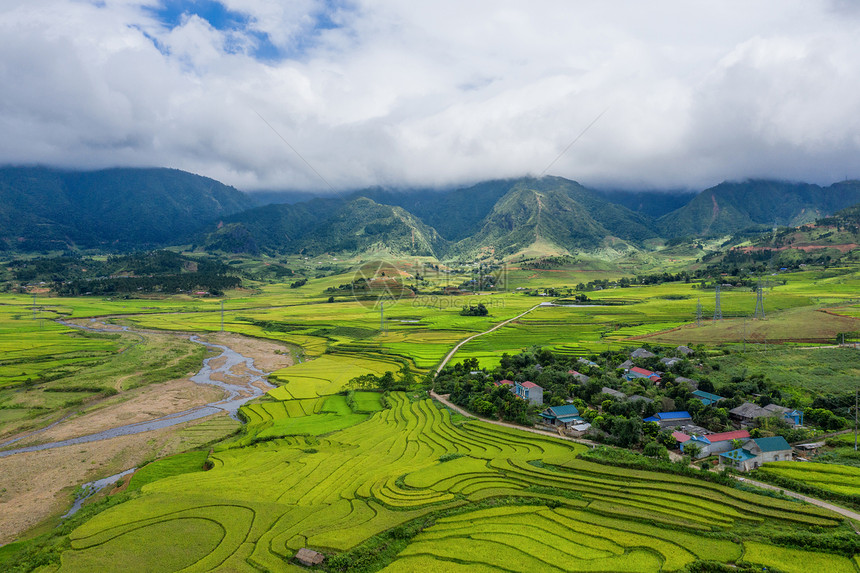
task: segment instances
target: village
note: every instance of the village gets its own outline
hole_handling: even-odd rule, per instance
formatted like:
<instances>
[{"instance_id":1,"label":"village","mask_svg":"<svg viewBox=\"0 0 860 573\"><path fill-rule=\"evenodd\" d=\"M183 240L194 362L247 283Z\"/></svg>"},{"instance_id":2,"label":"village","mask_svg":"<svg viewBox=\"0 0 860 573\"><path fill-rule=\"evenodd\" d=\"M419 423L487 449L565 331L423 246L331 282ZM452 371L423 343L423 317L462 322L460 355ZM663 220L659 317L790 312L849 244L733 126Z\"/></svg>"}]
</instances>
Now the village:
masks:
<instances>
[{"instance_id":1,"label":"village","mask_svg":"<svg viewBox=\"0 0 860 573\"><path fill-rule=\"evenodd\" d=\"M456 379L451 391L451 401L482 415L525 423L572 438L630 448L658 458L697 464L701 468L747 472L768 462L797 460L805 461L825 444L822 436L834 429L832 412L817 410L814 423L805 426L803 410L778 403L767 393L722 390L726 397L718 394L707 377L695 375L703 367L695 349L681 345L674 348L638 348L628 352L605 353L599 356L573 358L556 355L546 349L533 349L513 357L505 355L499 368L489 372L468 364L455 366L440 376L441 384L450 384L452 373ZM762 377L753 376L753 381L764 382Z\"/></svg>"}]
</instances>

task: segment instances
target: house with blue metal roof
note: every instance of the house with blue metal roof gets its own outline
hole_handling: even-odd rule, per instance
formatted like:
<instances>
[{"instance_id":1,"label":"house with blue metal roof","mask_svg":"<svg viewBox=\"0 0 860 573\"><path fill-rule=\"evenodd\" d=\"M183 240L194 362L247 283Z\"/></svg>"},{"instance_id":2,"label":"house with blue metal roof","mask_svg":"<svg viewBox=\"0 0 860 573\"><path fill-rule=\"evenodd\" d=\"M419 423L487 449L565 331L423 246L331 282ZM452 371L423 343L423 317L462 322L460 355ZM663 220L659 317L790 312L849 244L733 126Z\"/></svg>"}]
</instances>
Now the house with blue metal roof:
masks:
<instances>
[{"instance_id":1,"label":"house with blue metal roof","mask_svg":"<svg viewBox=\"0 0 860 573\"><path fill-rule=\"evenodd\" d=\"M790 461L792 457L792 448L784 438L780 436L751 439L740 448L719 454L719 463L723 466L729 466L744 472L757 468L764 463L776 461Z\"/></svg>"},{"instance_id":2,"label":"house with blue metal roof","mask_svg":"<svg viewBox=\"0 0 860 573\"><path fill-rule=\"evenodd\" d=\"M547 424L555 426L569 427L570 426L580 424L584 422L577 407L571 404L551 407L543 411L540 415Z\"/></svg>"},{"instance_id":3,"label":"house with blue metal roof","mask_svg":"<svg viewBox=\"0 0 860 573\"><path fill-rule=\"evenodd\" d=\"M710 406L726 398L717 395L700 390L695 390L692 395L702 401L705 406Z\"/></svg>"},{"instance_id":4,"label":"house with blue metal roof","mask_svg":"<svg viewBox=\"0 0 860 573\"><path fill-rule=\"evenodd\" d=\"M668 412L658 413L642 420L645 422L656 422L660 424L661 428L678 426L692 423L692 418L688 411L677 411L673 412Z\"/></svg>"}]
</instances>

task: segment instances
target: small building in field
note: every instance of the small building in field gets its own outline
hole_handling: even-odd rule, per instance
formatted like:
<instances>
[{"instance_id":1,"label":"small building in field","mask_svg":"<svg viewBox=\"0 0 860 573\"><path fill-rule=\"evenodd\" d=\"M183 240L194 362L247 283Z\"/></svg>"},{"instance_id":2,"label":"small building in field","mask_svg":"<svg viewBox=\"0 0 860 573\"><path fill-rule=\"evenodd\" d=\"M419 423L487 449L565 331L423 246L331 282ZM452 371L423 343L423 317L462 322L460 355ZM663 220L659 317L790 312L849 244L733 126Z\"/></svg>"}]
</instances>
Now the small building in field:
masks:
<instances>
[{"instance_id":1,"label":"small building in field","mask_svg":"<svg viewBox=\"0 0 860 573\"><path fill-rule=\"evenodd\" d=\"M681 355L688 356L694 353L694 350L684 345L679 345L675 350L677 354Z\"/></svg>"},{"instance_id":2,"label":"small building in field","mask_svg":"<svg viewBox=\"0 0 860 573\"><path fill-rule=\"evenodd\" d=\"M702 458L711 455L732 450L732 440L740 440L744 443L750 439L750 434L745 430L738 430L736 431L710 434L706 435L694 435L689 437L691 438L681 443L680 448L682 452L690 444L696 444L701 448L700 453L695 457Z\"/></svg>"},{"instance_id":3,"label":"small building in field","mask_svg":"<svg viewBox=\"0 0 860 573\"><path fill-rule=\"evenodd\" d=\"M756 468L767 462L780 461L790 461L792 457L792 448L782 436L773 437L750 439L740 448L721 453L719 457L719 465L731 467L741 471L748 471Z\"/></svg>"},{"instance_id":4,"label":"small building in field","mask_svg":"<svg viewBox=\"0 0 860 573\"><path fill-rule=\"evenodd\" d=\"M645 422L656 422L660 424L661 428L679 426L681 426L692 423L692 418L688 411L677 411L673 412L668 412L658 413L642 420Z\"/></svg>"},{"instance_id":5,"label":"small building in field","mask_svg":"<svg viewBox=\"0 0 860 573\"><path fill-rule=\"evenodd\" d=\"M515 381L514 391L519 397L533 404L543 404L543 388L533 382L528 381L520 383Z\"/></svg>"},{"instance_id":6,"label":"small building in field","mask_svg":"<svg viewBox=\"0 0 860 573\"><path fill-rule=\"evenodd\" d=\"M544 422L550 425L568 428L584 423L584 420L580 417L580 413L577 407L571 404L551 407L543 411L540 415Z\"/></svg>"},{"instance_id":7,"label":"small building in field","mask_svg":"<svg viewBox=\"0 0 860 573\"><path fill-rule=\"evenodd\" d=\"M319 552L305 548L301 548L295 556L296 560L308 567L314 566L323 563L325 556Z\"/></svg>"},{"instance_id":8,"label":"small building in field","mask_svg":"<svg viewBox=\"0 0 860 573\"><path fill-rule=\"evenodd\" d=\"M696 398L697 398L706 406L711 406L726 398L710 393L700 390L696 390L691 393Z\"/></svg>"}]
</instances>

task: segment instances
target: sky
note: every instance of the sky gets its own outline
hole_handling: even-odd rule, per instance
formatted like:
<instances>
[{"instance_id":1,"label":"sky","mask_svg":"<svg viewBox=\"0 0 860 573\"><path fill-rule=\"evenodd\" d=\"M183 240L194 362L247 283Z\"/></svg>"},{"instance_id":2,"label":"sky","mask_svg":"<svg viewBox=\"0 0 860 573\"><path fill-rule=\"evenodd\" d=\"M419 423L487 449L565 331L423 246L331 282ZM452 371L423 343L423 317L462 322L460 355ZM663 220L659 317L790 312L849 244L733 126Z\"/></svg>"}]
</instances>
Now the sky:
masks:
<instances>
[{"instance_id":1,"label":"sky","mask_svg":"<svg viewBox=\"0 0 860 573\"><path fill-rule=\"evenodd\" d=\"M860 176L860 3L852 0L651 0L647 1L516 0L2 0L0 10L0 164L89 169L122 166L168 166L208 176L245 190L340 190L376 186L400 188L465 186L482 180L546 174L566 177L592 187L622 189L704 189L722 181L764 177L826 184Z\"/></svg>"}]
</instances>

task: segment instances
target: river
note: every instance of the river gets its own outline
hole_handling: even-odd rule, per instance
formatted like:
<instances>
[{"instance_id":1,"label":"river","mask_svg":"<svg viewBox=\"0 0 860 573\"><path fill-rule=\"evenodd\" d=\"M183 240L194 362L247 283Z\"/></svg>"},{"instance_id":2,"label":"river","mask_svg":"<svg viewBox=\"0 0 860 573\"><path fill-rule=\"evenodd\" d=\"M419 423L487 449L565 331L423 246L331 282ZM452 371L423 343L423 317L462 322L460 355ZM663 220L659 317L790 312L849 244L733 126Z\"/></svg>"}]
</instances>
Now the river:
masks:
<instances>
[{"instance_id":1,"label":"river","mask_svg":"<svg viewBox=\"0 0 860 573\"><path fill-rule=\"evenodd\" d=\"M245 356L226 346L203 341L192 335L191 341L222 351L219 355L205 359L201 370L189 379L196 383L217 386L226 392L227 396L218 401L148 421L125 425L100 432L70 439L8 450L0 451L0 457L5 457L21 453L37 451L103 440L162 429L205 417L224 411L228 412L231 417L238 420L238 410L242 405L275 387L266 380L267 373L256 368L253 364L253 359ZM212 375L229 375L232 367L243 365L251 375L246 385L240 386L212 379ZM45 428L0 445L4 447L46 430ZM223 357L224 363L216 367L211 366L213 361L219 362ZM88 326L87 330L96 330Z\"/></svg>"}]
</instances>

